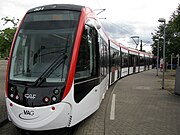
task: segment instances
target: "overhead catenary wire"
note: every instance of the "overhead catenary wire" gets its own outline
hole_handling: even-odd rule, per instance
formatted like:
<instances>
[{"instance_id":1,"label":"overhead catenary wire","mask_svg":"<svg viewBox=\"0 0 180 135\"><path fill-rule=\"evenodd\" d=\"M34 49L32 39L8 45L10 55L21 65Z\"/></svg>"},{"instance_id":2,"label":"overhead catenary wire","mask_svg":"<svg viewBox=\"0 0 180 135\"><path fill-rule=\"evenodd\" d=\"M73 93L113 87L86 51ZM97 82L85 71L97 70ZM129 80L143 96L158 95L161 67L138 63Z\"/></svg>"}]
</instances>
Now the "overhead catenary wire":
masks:
<instances>
[{"instance_id":1,"label":"overhead catenary wire","mask_svg":"<svg viewBox=\"0 0 180 135\"><path fill-rule=\"evenodd\" d=\"M103 22L104 21L101 21L103 26L103 27L110 36L110 37L115 38L119 38L117 39L122 38L120 39L124 38L128 38L126 37L130 38L132 36L130 35L135 35L134 31L133 30L131 31L127 30L123 25L122 27L122 24L119 25L109 20L105 17L101 18L103 17L99 17L99 19L102 19L106 21L106 23L111 25L115 27L116 34L114 35L113 36L114 32L110 32L106 26ZM94 11L102 10L98 13L96 13L97 16L103 12L104 11L106 10L104 9L103 9L101 5L99 1L100 0L97 0L97 3L100 8L102 8L102 9L95 9ZM129 28L127 29L132 29L127 26L125 26ZM120 35L122 36L119 36Z\"/></svg>"},{"instance_id":2,"label":"overhead catenary wire","mask_svg":"<svg viewBox=\"0 0 180 135\"><path fill-rule=\"evenodd\" d=\"M121 26L115 23L114 23L111 21L107 19L106 19L108 22L118 28L119 28L124 31L128 33L132 33Z\"/></svg>"},{"instance_id":3,"label":"overhead catenary wire","mask_svg":"<svg viewBox=\"0 0 180 135\"><path fill-rule=\"evenodd\" d=\"M121 30L125 31L127 33L132 33L123 27L118 25L119 24L114 23L106 18L106 17L101 18L103 17L99 18L99 19L103 19L108 21L108 22L116 27ZM95 15L98 15L105 11L107 9L103 8L102 7L101 2L98 0L97 0L97 4L99 8L100 9L95 9L94 11L102 10L100 12ZM134 33L133 32L133 34L134 34Z\"/></svg>"}]
</instances>

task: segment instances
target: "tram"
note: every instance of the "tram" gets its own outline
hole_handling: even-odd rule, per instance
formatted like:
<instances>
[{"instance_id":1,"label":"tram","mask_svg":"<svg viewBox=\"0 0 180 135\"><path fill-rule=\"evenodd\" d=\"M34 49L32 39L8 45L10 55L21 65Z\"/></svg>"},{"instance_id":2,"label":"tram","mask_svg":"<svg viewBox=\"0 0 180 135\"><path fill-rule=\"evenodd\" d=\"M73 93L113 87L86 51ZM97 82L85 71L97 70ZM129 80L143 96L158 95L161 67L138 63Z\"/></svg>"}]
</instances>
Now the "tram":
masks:
<instances>
[{"instance_id":1,"label":"tram","mask_svg":"<svg viewBox=\"0 0 180 135\"><path fill-rule=\"evenodd\" d=\"M105 94L109 87L119 79L128 75L144 71L152 68L152 55L125 47L107 36L93 11L89 8L83 6L62 4L56 4L52 5L47 5L31 9L26 13L19 26L14 37L9 57L6 78L6 102L8 118L16 126L21 129L37 131L54 129L66 127L70 127L78 123L93 113L98 109Z\"/></svg>"}]
</instances>

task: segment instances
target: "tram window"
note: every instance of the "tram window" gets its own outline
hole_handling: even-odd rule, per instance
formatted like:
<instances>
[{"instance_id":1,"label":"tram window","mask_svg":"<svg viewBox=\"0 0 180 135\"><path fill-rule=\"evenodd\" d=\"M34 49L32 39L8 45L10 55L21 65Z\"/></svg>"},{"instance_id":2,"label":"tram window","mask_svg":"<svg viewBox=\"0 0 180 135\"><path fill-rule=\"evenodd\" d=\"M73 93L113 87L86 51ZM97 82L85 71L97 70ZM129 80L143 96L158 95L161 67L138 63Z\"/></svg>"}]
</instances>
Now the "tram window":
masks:
<instances>
[{"instance_id":1,"label":"tram window","mask_svg":"<svg viewBox=\"0 0 180 135\"><path fill-rule=\"evenodd\" d=\"M116 52L118 53L118 59L117 57L118 67L121 67L121 56L120 51Z\"/></svg>"},{"instance_id":2,"label":"tram window","mask_svg":"<svg viewBox=\"0 0 180 135\"><path fill-rule=\"evenodd\" d=\"M104 76L107 74L107 63L108 65L107 58L107 51L108 53L107 48L107 44L104 39L100 36L100 43L101 47L100 50L101 54L100 52L101 62L101 75Z\"/></svg>"},{"instance_id":3,"label":"tram window","mask_svg":"<svg viewBox=\"0 0 180 135\"><path fill-rule=\"evenodd\" d=\"M138 54L137 59L137 64L135 65L139 66L140 60L140 56Z\"/></svg>"},{"instance_id":4,"label":"tram window","mask_svg":"<svg viewBox=\"0 0 180 135\"><path fill-rule=\"evenodd\" d=\"M144 66L144 64L145 60L143 56L140 56L140 64L139 62L140 66Z\"/></svg>"},{"instance_id":5,"label":"tram window","mask_svg":"<svg viewBox=\"0 0 180 135\"><path fill-rule=\"evenodd\" d=\"M153 61L152 63L153 59L151 58L150 57L149 65L152 65Z\"/></svg>"},{"instance_id":6,"label":"tram window","mask_svg":"<svg viewBox=\"0 0 180 135\"><path fill-rule=\"evenodd\" d=\"M96 54L97 40L97 33L95 29L86 25L85 26L82 36L80 47L78 55L78 58L76 67L75 80L78 79L89 78L97 75L97 58Z\"/></svg>"},{"instance_id":7,"label":"tram window","mask_svg":"<svg viewBox=\"0 0 180 135\"><path fill-rule=\"evenodd\" d=\"M132 67L137 65L137 56L135 55L129 54L129 66Z\"/></svg>"},{"instance_id":8,"label":"tram window","mask_svg":"<svg viewBox=\"0 0 180 135\"><path fill-rule=\"evenodd\" d=\"M120 64L118 63L120 63L119 56L120 55L118 50L117 50L113 48L111 48L111 54L112 64L111 62L112 65L111 66L117 69L118 68Z\"/></svg>"},{"instance_id":9,"label":"tram window","mask_svg":"<svg viewBox=\"0 0 180 135\"><path fill-rule=\"evenodd\" d=\"M138 56L135 56L135 64L137 67L138 63Z\"/></svg>"},{"instance_id":10,"label":"tram window","mask_svg":"<svg viewBox=\"0 0 180 135\"><path fill-rule=\"evenodd\" d=\"M129 54L122 52L122 65L123 69L124 67L128 67L128 55Z\"/></svg>"},{"instance_id":11,"label":"tram window","mask_svg":"<svg viewBox=\"0 0 180 135\"><path fill-rule=\"evenodd\" d=\"M149 57L147 57L146 60L146 64L148 67L149 63Z\"/></svg>"},{"instance_id":12,"label":"tram window","mask_svg":"<svg viewBox=\"0 0 180 135\"><path fill-rule=\"evenodd\" d=\"M129 66L132 67L133 65L133 55L129 54Z\"/></svg>"}]
</instances>

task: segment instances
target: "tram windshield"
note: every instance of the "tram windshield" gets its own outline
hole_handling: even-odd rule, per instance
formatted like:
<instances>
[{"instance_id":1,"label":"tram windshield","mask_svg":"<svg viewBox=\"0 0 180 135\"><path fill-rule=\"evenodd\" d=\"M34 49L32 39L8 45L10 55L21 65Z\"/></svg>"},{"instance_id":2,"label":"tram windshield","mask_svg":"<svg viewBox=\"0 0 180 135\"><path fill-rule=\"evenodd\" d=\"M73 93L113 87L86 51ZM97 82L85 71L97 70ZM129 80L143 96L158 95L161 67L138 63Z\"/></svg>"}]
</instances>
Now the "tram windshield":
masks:
<instances>
[{"instance_id":1,"label":"tram windshield","mask_svg":"<svg viewBox=\"0 0 180 135\"><path fill-rule=\"evenodd\" d=\"M76 31L80 14L81 13L76 11L56 10L49 11L45 11L29 13L26 16L19 30L14 47L12 55L10 73L10 78L11 80L31 82L35 82L40 81L41 77L45 78L45 82L63 82L66 80L68 73L68 69L70 61L72 48L74 43L74 40L76 35Z\"/></svg>"}]
</instances>

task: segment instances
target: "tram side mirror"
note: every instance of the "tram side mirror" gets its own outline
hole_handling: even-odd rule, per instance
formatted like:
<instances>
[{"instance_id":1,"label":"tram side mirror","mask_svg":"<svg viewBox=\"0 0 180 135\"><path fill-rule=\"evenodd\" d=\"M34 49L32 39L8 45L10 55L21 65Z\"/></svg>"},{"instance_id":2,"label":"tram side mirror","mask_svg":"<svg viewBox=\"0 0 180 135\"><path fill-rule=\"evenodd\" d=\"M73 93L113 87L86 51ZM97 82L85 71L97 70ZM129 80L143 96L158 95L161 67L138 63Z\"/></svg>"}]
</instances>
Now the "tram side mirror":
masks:
<instances>
[{"instance_id":1,"label":"tram side mirror","mask_svg":"<svg viewBox=\"0 0 180 135\"><path fill-rule=\"evenodd\" d=\"M94 23L92 21L88 20L86 23L86 25L91 26L89 27L94 27Z\"/></svg>"},{"instance_id":2,"label":"tram side mirror","mask_svg":"<svg viewBox=\"0 0 180 135\"><path fill-rule=\"evenodd\" d=\"M89 20L86 22L86 26L87 25L91 27L96 27L98 29L102 28L101 27L100 23L96 21Z\"/></svg>"}]
</instances>

